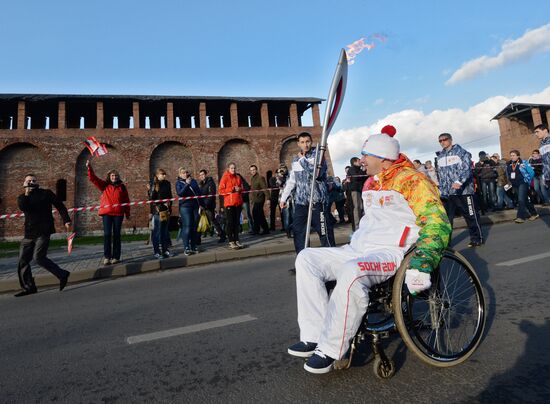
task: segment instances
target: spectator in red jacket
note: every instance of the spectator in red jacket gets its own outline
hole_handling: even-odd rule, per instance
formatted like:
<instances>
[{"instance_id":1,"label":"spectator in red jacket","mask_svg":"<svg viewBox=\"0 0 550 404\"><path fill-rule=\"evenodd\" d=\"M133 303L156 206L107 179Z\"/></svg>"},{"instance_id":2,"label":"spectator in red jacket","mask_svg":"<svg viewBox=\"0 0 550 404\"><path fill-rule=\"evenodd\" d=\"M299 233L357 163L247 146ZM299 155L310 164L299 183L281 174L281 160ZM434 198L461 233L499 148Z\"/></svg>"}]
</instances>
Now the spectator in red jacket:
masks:
<instances>
[{"instance_id":1,"label":"spectator in red jacket","mask_svg":"<svg viewBox=\"0 0 550 404\"><path fill-rule=\"evenodd\" d=\"M244 247L239 242L239 237L240 215L242 210L243 200L242 194L243 188L243 184L240 175L236 173L236 167L235 163L229 163L227 170L223 175L219 184L219 192L223 197L227 221L226 228L226 232L230 249L239 249Z\"/></svg>"},{"instance_id":2,"label":"spectator in red jacket","mask_svg":"<svg viewBox=\"0 0 550 404\"><path fill-rule=\"evenodd\" d=\"M130 202L127 189L120 179L119 171L113 170L109 171L105 180L98 178L95 174L89 161L87 161L86 166L88 170L88 178L101 192L99 215L102 217L104 234L104 254L103 265L116 264L120 262L121 254L121 229L124 216L128 219L130 218L130 208L128 205L124 206L119 205Z\"/></svg>"}]
</instances>

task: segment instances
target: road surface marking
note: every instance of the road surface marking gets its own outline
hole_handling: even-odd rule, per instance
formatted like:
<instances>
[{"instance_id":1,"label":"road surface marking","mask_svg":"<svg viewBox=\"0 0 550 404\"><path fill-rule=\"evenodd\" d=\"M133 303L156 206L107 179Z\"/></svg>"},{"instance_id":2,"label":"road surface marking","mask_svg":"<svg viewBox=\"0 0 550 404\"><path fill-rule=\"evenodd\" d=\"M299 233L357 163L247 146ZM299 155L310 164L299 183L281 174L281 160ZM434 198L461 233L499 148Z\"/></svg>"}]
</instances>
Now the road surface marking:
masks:
<instances>
[{"instance_id":1,"label":"road surface marking","mask_svg":"<svg viewBox=\"0 0 550 404\"><path fill-rule=\"evenodd\" d=\"M513 260L497 263L496 266L512 266L520 264L545 258L550 257L550 252L546 252L548 253L544 253L525 257Z\"/></svg>"},{"instance_id":2,"label":"road surface marking","mask_svg":"<svg viewBox=\"0 0 550 404\"><path fill-rule=\"evenodd\" d=\"M187 334L206 330L216 328L257 320L257 318L250 315L245 315L218 320L182 327L162 331L151 333L128 337L125 341L129 344L135 344L145 342Z\"/></svg>"}]
</instances>

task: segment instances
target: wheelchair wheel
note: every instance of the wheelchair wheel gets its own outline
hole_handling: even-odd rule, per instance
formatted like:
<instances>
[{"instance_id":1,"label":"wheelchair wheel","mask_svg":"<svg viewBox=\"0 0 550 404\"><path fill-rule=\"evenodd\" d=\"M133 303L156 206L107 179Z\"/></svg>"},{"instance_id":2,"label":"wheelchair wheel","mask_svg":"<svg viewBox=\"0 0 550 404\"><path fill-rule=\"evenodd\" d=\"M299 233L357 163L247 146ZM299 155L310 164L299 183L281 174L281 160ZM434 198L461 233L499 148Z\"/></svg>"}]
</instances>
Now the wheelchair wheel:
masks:
<instances>
[{"instance_id":1,"label":"wheelchair wheel","mask_svg":"<svg viewBox=\"0 0 550 404\"><path fill-rule=\"evenodd\" d=\"M407 255L396 274L393 287L392 303L397 328L406 346L424 362L437 367L450 367L461 363L471 356L481 341L485 323L485 302L480 282L473 268L463 256L451 249L446 249L439 265L432 275L432 288L415 296L410 295L404 282L406 270L412 254Z\"/></svg>"}]
</instances>

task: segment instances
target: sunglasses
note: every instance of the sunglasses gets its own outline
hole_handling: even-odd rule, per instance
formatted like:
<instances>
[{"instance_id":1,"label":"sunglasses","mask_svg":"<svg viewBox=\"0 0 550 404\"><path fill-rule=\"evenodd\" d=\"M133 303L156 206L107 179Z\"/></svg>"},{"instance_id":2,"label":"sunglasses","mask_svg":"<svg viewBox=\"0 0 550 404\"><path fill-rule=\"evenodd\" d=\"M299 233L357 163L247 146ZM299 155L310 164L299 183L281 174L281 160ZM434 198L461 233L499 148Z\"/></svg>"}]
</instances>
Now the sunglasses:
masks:
<instances>
[{"instance_id":1,"label":"sunglasses","mask_svg":"<svg viewBox=\"0 0 550 404\"><path fill-rule=\"evenodd\" d=\"M450 140L450 138L446 137L447 138L443 138L439 139L439 143L444 142Z\"/></svg>"}]
</instances>

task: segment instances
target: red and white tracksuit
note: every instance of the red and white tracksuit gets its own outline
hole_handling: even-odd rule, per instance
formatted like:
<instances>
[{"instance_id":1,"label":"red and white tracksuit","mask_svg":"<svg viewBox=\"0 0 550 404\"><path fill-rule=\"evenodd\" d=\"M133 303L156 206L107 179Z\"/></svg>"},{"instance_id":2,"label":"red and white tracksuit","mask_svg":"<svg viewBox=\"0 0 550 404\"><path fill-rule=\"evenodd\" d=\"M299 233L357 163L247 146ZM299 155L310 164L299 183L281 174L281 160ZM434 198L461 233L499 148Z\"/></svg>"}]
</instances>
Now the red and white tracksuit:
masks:
<instances>
[{"instance_id":1,"label":"red and white tracksuit","mask_svg":"<svg viewBox=\"0 0 550 404\"><path fill-rule=\"evenodd\" d=\"M316 248L308 248L300 252L296 261L297 300L298 308L298 321L300 329L300 340L318 343L318 348L325 354L334 359L341 359L347 352L351 339L355 336L368 304L368 293L371 286L382 282L393 276L404 258L404 254L417 239L420 228L416 224L416 216L402 194L393 190L364 190L362 194L365 213L360 222L358 230L354 233L349 244L342 247ZM337 284L329 299L324 282L336 280Z\"/></svg>"}]
</instances>

